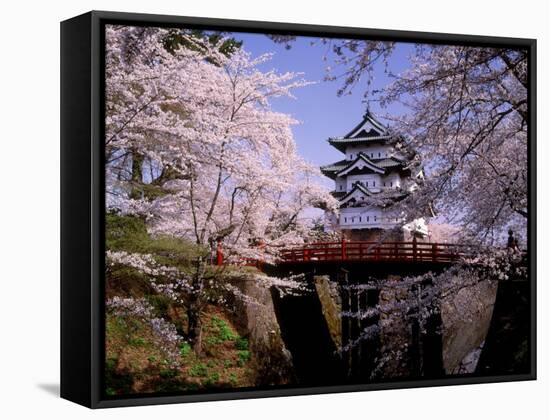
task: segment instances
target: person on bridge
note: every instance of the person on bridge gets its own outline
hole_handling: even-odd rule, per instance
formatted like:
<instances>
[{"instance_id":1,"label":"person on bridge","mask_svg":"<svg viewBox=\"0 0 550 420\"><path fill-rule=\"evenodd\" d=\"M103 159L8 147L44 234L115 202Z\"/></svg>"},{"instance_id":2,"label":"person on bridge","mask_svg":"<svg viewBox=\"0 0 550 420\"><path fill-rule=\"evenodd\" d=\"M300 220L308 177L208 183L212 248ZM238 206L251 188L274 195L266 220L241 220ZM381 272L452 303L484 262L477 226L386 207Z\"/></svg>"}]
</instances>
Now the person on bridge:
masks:
<instances>
[{"instance_id":1,"label":"person on bridge","mask_svg":"<svg viewBox=\"0 0 550 420\"><path fill-rule=\"evenodd\" d=\"M508 234L507 248L514 250L519 250L518 242L517 238L514 237L514 233L512 229L509 229Z\"/></svg>"}]
</instances>

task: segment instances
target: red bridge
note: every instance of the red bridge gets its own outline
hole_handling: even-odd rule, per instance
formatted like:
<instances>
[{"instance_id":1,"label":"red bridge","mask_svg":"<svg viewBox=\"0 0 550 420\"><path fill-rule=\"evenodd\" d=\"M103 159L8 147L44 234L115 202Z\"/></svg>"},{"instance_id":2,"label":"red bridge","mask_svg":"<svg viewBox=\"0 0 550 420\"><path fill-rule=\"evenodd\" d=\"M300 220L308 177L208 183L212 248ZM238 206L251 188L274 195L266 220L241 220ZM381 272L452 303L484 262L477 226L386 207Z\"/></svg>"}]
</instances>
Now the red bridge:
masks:
<instances>
[{"instance_id":1,"label":"red bridge","mask_svg":"<svg viewBox=\"0 0 550 420\"><path fill-rule=\"evenodd\" d=\"M279 263L298 263L348 261L381 261L449 263L456 261L464 254L462 245L435 243L409 242L382 242L348 241L341 241L337 242L329 242L308 244L298 248L282 249Z\"/></svg>"},{"instance_id":2,"label":"red bridge","mask_svg":"<svg viewBox=\"0 0 550 420\"><path fill-rule=\"evenodd\" d=\"M456 261L466 254L466 246L457 244L413 242L383 242L349 241L344 240L335 242L323 242L307 244L298 247L284 248L279 251L278 265L307 263L350 262L415 262L448 264ZM244 259L240 265L261 266L263 261ZM223 253L220 245L218 247L216 261L216 265L223 265Z\"/></svg>"}]
</instances>

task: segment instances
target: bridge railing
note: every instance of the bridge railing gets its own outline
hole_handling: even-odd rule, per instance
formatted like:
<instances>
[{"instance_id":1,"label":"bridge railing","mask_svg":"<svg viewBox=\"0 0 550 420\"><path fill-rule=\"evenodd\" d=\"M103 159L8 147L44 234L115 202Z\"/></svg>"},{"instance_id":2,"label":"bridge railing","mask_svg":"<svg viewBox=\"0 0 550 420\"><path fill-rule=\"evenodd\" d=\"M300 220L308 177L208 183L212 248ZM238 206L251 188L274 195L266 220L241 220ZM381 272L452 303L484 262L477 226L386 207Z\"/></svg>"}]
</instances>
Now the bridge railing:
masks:
<instances>
[{"instance_id":1,"label":"bridge railing","mask_svg":"<svg viewBox=\"0 0 550 420\"><path fill-rule=\"evenodd\" d=\"M455 244L418 242L414 241L408 242L345 241L344 241L333 242L320 242L285 248L278 249L277 264L328 262L349 261L381 262L385 261L408 262L451 263L470 253L469 245ZM257 259L243 257L229 261L224 260L222 245L218 244L216 255L212 262L219 266L224 265L255 266L261 269L264 262L264 256Z\"/></svg>"},{"instance_id":2,"label":"bridge railing","mask_svg":"<svg viewBox=\"0 0 550 420\"><path fill-rule=\"evenodd\" d=\"M352 241L340 241L336 242L325 242L308 244L298 247L280 250L280 263L299 263L339 261L379 261L426 262L449 263L457 260L465 254L465 246L456 244L413 242L384 242Z\"/></svg>"}]
</instances>

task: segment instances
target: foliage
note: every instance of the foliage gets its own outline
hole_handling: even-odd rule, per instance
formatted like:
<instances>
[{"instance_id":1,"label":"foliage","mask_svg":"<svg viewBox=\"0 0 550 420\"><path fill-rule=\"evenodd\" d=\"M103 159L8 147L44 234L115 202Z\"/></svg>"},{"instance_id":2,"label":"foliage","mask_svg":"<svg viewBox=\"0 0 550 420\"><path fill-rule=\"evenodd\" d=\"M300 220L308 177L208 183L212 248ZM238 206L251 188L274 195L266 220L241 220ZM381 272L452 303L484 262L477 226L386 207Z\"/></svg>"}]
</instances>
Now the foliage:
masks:
<instances>
[{"instance_id":1,"label":"foliage","mask_svg":"<svg viewBox=\"0 0 550 420\"><path fill-rule=\"evenodd\" d=\"M217 333L217 338L220 342L229 341L235 341L238 337L229 326L225 321L215 316L211 318L211 323L214 328L214 332Z\"/></svg>"},{"instance_id":2,"label":"foliage","mask_svg":"<svg viewBox=\"0 0 550 420\"><path fill-rule=\"evenodd\" d=\"M145 299L123 298L114 297L106 302L107 314L112 316L115 328L123 328L128 330L127 337L129 345L140 346L146 344L145 340L136 333L142 328L146 327L149 331L157 349L161 351L168 362L172 366L178 366L180 362L178 348L181 338L177 333L174 325L161 318L155 317L153 313L153 308L149 305Z\"/></svg>"},{"instance_id":3,"label":"foliage","mask_svg":"<svg viewBox=\"0 0 550 420\"><path fill-rule=\"evenodd\" d=\"M208 371L207 366L203 363L198 363L194 365L189 369L189 375L193 377L205 377L208 375Z\"/></svg>"},{"instance_id":4,"label":"foliage","mask_svg":"<svg viewBox=\"0 0 550 420\"><path fill-rule=\"evenodd\" d=\"M180 355L185 358L186 357L190 354L192 350L190 345L186 342L183 342L180 347Z\"/></svg>"},{"instance_id":5,"label":"foliage","mask_svg":"<svg viewBox=\"0 0 550 420\"><path fill-rule=\"evenodd\" d=\"M228 57L242 46L242 41L238 41L233 38L226 38L224 33L220 32L214 32L206 34L204 31L195 29L196 30L185 30L169 29L163 40L164 47L170 52L173 53L180 47L186 48L200 52L202 51L200 44L204 42L217 47L221 53ZM196 42L190 42L188 39L190 36Z\"/></svg>"},{"instance_id":6,"label":"foliage","mask_svg":"<svg viewBox=\"0 0 550 420\"><path fill-rule=\"evenodd\" d=\"M111 212L106 214L106 249L113 251L121 251L144 254L154 254L156 262L174 265L183 268L187 267L191 261L204 254L204 250L187 240L167 235L153 236L148 233L145 219L137 215L123 215L115 212Z\"/></svg>"},{"instance_id":7,"label":"foliage","mask_svg":"<svg viewBox=\"0 0 550 420\"><path fill-rule=\"evenodd\" d=\"M236 339L235 344L235 348L239 350L248 350L249 346L248 339L240 337Z\"/></svg>"},{"instance_id":8,"label":"foliage","mask_svg":"<svg viewBox=\"0 0 550 420\"><path fill-rule=\"evenodd\" d=\"M249 350L239 350L238 355L239 359L238 361L239 365L242 365L250 360L251 354Z\"/></svg>"}]
</instances>

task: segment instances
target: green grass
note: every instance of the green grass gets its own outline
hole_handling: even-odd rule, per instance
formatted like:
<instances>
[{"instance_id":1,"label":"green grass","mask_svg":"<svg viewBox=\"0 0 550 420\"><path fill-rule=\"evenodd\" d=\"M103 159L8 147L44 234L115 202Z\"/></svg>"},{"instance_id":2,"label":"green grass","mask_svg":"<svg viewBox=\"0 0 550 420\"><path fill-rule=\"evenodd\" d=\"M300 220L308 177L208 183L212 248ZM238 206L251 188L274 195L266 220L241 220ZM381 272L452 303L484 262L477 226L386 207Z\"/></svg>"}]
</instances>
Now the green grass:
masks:
<instances>
[{"instance_id":1,"label":"green grass","mask_svg":"<svg viewBox=\"0 0 550 420\"><path fill-rule=\"evenodd\" d=\"M203 385L206 387L213 387L220 380L220 376L219 373L215 372L213 372L203 381Z\"/></svg>"},{"instance_id":2,"label":"green grass","mask_svg":"<svg viewBox=\"0 0 550 420\"><path fill-rule=\"evenodd\" d=\"M183 342L180 346L180 354L182 357L186 357L191 353L192 349L189 343L185 342Z\"/></svg>"},{"instance_id":3,"label":"green grass","mask_svg":"<svg viewBox=\"0 0 550 420\"><path fill-rule=\"evenodd\" d=\"M240 366L244 366L244 364L250 360L251 356L251 354L249 350L239 350L237 354L238 356L238 365Z\"/></svg>"},{"instance_id":4,"label":"green grass","mask_svg":"<svg viewBox=\"0 0 550 420\"><path fill-rule=\"evenodd\" d=\"M238 350L248 350L249 346L248 339L240 337L236 339L235 344L235 348Z\"/></svg>"},{"instance_id":5,"label":"green grass","mask_svg":"<svg viewBox=\"0 0 550 420\"><path fill-rule=\"evenodd\" d=\"M211 320L211 325L213 329L219 342L232 341L237 340L239 337L231 328L227 322L223 320L216 316L213 316Z\"/></svg>"},{"instance_id":6,"label":"green grass","mask_svg":"<svg viewBox=\"0 0 550 420\"><path fill-rule=\"evenodd\" d=\"M129 339L129 345L137 347L141 347L146 345L147 343L147 342L144 338L140 337L133 337Z\"/></svg>"},{"instance_id":7,"label":"green grass","mask_svg":"<svg viewBox=\"0 0 550 420\"><path fill-rule=\"evenodd\" d=\"M207 366L203 363L198 363L190 367L189 371L189 375L193 377L205 377L208 375L208 371Z\"/></svg>"}]
</instances>

